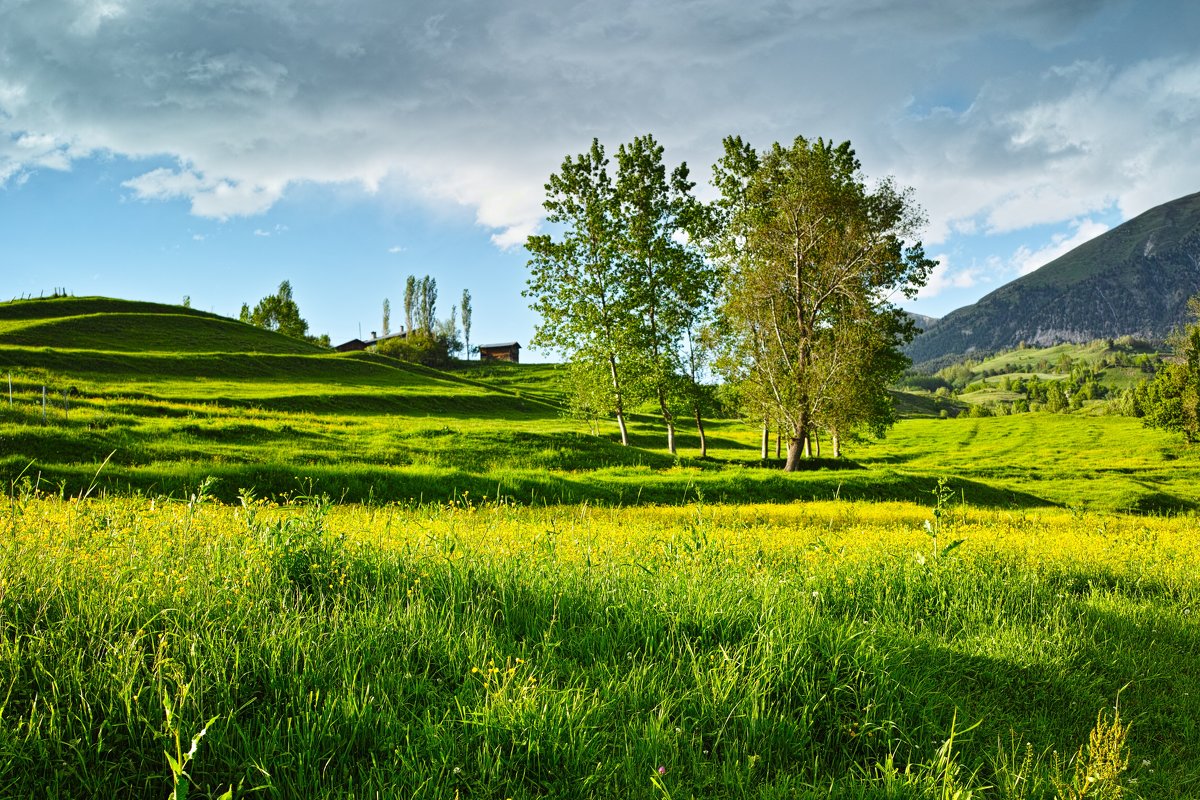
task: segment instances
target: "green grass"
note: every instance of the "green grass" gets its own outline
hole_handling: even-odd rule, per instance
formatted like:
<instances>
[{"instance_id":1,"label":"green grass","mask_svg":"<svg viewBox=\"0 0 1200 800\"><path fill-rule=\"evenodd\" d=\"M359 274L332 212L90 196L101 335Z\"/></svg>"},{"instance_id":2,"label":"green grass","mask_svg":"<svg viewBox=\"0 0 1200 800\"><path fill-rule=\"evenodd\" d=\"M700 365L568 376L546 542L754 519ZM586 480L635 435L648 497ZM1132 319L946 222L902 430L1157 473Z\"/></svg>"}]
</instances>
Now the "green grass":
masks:
<instances>
[{"instance_id":1,"label":"green grass","mask_svg":"<svg viewBox=\"0 0 1200 800\"><path fill-rule=\"evenodd\" d=\"M50 312L35 303L0 304L0 334L105 315L152 313L165 322L160 351L113 332L102 348L0 345L0 797L208 797L601 798L1058 798L1084 786L1096 798L1200 797L1200 629L1196 617L1200 452L1135 420L1078 413L936 419L952 401L898 395L907 415L883 441L846 442L846 460L817 460L795 475L759 461L758 428L732 419L709 423L710 459L695 459L695 432L680 428L680 458L667 454L661 424L648 414L630 417L632 447L621 447L611 423L595 432L562 414L563 388L555 365L466 365L447 374L368 354L201 352L170 339L174 310L134 309L119 301L62 299ZM1116 777L1093 768L1102 754L1130 760ZM1112 727L1114 704L1129 729Z\"/></svg>"},{"instance_id":2,"label":"green grass","mask_svg":"<svg viewBox=\"0 0 1200 800\"><path fill-rule=\"evenodd\" d=\"M662 424L649 414L630 417L631 448L618 445L615 426L601 421L597 430L565 416L559 366L467 363L446 373L371 354L149 351L134 336L111 351L0 345L0 481L32 474L74 496L94 484L105 491L185 496L210 475L218 480L216 494L230 502L246 487L277 498L294 493L305 480L344 500L449 500L464 491L504 495L528 503L674 504L702 497L719 502L844 498L877 500L926 498L940 476L958 476L963 494L973 504L1007 506L1073 506L1154 513L1200 508L1200 455L1169 435L1142 429L1136 420L1083 414L939 420L942 410L962 411L961 402L898 392L897 407L907 416L882 442L847 442L842 462L816 461L800 474L781 475L779 459L760 462L758 429L734 419L708 421L709 459L696 459L697 434L685 424L678 430L679 457L666 453ZM98 299L61 299L0 305L0 320L73 321L149 313L160 320L194 319L239 330L248 326L181 309ZM13 404L7 404L7 375L13 375ZM45 420L41 407L43 385L49 390ZM178 347L169 337L159 346Z\"/></svg>"},{"instance_id":3,"label":"green grass","mask_svg":"<svg viewBox=\"0 0 1200 800\"><path fill-rule=\"evenodd\" d=\"M929 509L842 503L740 509L699 505L657 510L539 509L462 501L435 507L330 508L316 497L276 511L251 501L239 508L146 499L59 501L17 491L0 507L0 610L3 620L0 794L12 797L162 797L181 785L193 797L235 797L576 798L1049 798L1075 774L1071 758L1115 705L1131 728L1110 754L1129 759L1129 769L1088 788L1101 797L1186 798L1200 791L1197 582L1194 520L1177 525L1089 515L980 512L949 505L938 518L944 540L930 543L920 527ZM166 756L191 751L189 761L173 771Z\"/></svg>"},{"instance_id":4,"label":"green grass","mask_svg":"<svg viewBox=\"0 0 1200 800\"><path fill-rule=\"evenodd\" d=\"M317 353L326 351L315 345L238 322L183 314L100 313L42 321L11 323L0 329L0 344L30 347L81 348L104 351L214 353Z\"/></svg>"}]
</instances>

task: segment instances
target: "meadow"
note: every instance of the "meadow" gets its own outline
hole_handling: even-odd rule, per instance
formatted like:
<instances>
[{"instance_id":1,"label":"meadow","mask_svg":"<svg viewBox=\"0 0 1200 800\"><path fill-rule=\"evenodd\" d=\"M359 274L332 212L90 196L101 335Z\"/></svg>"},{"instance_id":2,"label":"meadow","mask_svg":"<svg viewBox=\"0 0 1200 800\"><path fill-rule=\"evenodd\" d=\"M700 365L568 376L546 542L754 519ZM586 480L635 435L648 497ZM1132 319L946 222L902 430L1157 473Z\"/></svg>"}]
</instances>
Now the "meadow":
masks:
<instances>
[{"instance_id":1,"label":"meadow","mask_svg":"<svg viewBox=\"0 0 1200 800\"><path fill-rule=\"evenodd\" d=\"M190 797L1181 798L1200 796L1200 638L1196 620L1200 452L1133 419L1084 413L943 419L933 399L898 395L906 415L884 440L847 443L846 458L783 475L776 459L760 460L757 428L734 418L709 422L709 459L694 458L695 435L683 428L673 457L652 414L632 415L632 448L618 445L615 430L567 417L555 365L466 364L444 373L369 354L336 354L201 312L93 297L0 305L0 797Z\"/></svg>"},{"instance_id":2,"label":"meadow","mask_svg":"<svg viewBox=\"0 0 1200 800\"><path fill-rule=\"evenodd\" d=\"M1191 797L1200 792L1200 649L1197 521L1071 511L996 511L963 506L944 493L942 506L834 501L784 505L530 508L476 498L422 507L335 505L315 496L280 507L246 496L240 505L127 498L72 500L36 496L25 487L5 503L0 565L3 623L0 795L160 797L182 787L193 797L792 797Z\"/></svg>"}]
</instances>

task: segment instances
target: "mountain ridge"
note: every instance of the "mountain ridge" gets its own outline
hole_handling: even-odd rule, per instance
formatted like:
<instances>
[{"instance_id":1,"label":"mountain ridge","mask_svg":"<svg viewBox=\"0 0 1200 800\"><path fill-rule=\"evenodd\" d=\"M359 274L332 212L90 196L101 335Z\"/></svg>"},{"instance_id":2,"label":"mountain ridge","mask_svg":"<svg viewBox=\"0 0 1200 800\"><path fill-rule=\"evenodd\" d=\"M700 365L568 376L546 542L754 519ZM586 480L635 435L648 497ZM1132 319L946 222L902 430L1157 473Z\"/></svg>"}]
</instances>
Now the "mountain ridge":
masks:
<instances>
[{"instance_id":1,"label":"mountain ridge","mask_svg":"<svg viewBox=\"0 0 1200 800\"><path fill-rule=\"evenodd\" d=\"M1187 299L1200 292L1200 192L1159 205L1084 243L1033 272L1005 284L974 303L951 312L916 337L904 350L916 365L937 364L983 352L990 353L1024 344L1042 346L1130 336L1160 341L1185 321Z\"/></svg>"}]
</instances>

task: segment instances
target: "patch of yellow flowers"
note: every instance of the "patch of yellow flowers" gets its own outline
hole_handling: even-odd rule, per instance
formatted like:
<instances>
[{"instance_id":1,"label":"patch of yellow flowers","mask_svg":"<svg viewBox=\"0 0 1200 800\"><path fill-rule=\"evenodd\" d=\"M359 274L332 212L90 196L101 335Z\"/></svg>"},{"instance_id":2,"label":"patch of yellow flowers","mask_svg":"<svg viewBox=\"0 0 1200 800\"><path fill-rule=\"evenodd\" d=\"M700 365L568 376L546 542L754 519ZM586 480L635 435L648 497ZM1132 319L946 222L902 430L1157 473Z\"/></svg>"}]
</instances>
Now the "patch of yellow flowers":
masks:
<instances>
[{"instance_id":1,"label":"patch of yellow flowers","mask_svg":"<svg viewBox=\"0 0 1200 800\"><path fill-rule=\"evenodd\" d=\"M1098 569L1118 580L1153 580L1160 586L1195 589L1195 564L1200 563L1200 519L1194 516L1144 517L1059 510L995 510L955 507L942 516L941 542L930 542L929 509L915 504L829 501L786 504L608 508L583 505L531 509L487 502L406 508L399 506L330 506L323 520L326 536L344 536L348 547L398 548L417 557L471 558L605 565L671 563L701 554L737 566L772 559L850 563L887 557L937 556L936 548L961 540L954 554L962 559L1017 559L1035 567ZM0 505L0 590L18 581L44 591L68 575L75 581L107 583L130 595L170 597L196 581L218 586L233 598L261 579L271 554L255 527L305 512L303 507L253 501L252 507L163 501L135 497L74 500L49 497L10 497Z\"/></svg>"}]
</instances>

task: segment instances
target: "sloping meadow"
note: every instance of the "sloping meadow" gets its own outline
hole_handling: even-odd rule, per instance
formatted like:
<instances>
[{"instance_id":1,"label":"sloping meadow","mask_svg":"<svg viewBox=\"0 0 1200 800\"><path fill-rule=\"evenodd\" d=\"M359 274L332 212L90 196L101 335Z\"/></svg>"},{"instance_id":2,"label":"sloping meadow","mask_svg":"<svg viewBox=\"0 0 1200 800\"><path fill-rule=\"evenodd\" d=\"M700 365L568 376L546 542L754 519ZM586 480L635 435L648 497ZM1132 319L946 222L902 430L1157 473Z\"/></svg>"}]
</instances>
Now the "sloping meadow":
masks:
<instances>
[{"instance_id":1,"label":"sloping meadow","mask_svg":"<svg viewBox=\"0 0 1200 800\"><path fill-rule=\"evenodd\" d=\"M1199 525L1195 518L1141 518L1052 511L991 511L962 507L943 494L933 509L898 503L823 502L785 505L521 508L470 494L436 506L336 506L314 496L280 507L245 495L237 505L141 498L64 500L40 496L18 485L0 509L0 684L5 687L0 734L0 795L154 797L190 788L191 796L388 797L1184 797L1200 795L1200 626L1197 622Z\"/></svg>"}]
</instances>

